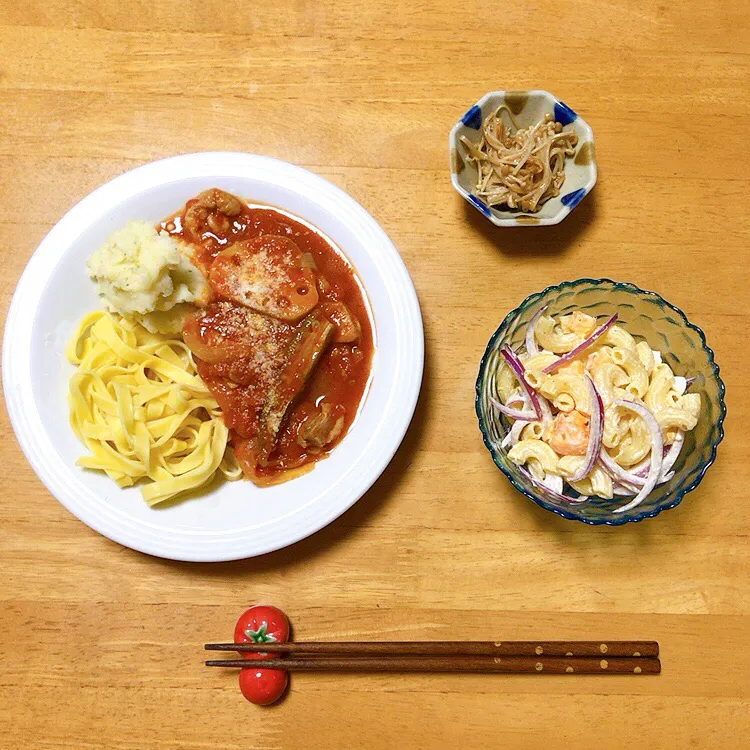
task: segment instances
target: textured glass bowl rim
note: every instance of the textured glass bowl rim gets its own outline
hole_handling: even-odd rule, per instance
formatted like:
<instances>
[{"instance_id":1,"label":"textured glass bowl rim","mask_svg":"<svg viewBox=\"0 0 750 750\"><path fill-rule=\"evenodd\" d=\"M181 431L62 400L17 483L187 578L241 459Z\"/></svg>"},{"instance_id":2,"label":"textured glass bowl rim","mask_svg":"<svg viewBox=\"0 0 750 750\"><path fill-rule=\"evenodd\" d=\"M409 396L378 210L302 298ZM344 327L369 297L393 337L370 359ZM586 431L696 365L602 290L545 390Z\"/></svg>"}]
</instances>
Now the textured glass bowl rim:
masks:
<instances>
[{"instance_id":1,"label":"textured glass bowl rim","mask_svg":"<svg viewBox=\"0 0 750 750\"><path fill-rule=\"evenodd\" d=\"M618 526L654 517L663 511L671 509L679 505L685 495L697 487L708 469L715 461L718 446L724 438L723 423L727 412L724 397L726 388L720 376L720 369L715 360L713 350L708 346L705 335L701 329L689 321L683 311L665 300L655 292L644 290L629 282L617 282L607 278L596 279L583 278L548 286L541 291L530 294L515 308L508 313L492 335L481 359L475 387L475 408L483 441L495 464L516 490L544 509L567 519L591 525ZM700 468L694 480L671 495L659 506L651 510L638 512L630 516L595 519L581 517L574 512L553 505L522 487L511 474L498 460L489 440L481 406L481 386L488 357L494 349L495 342L503 335L515 316L551 293L583 286L598 286L604 283L611 284L614 288L636 295L654 298L664 306L676 313L684 326L697 332L704 350L707 354L711 372L718 386L719 396L719 416L716 426L718 430L716 439L712 442L709 458Z\"/></svg>"}]
</instances>

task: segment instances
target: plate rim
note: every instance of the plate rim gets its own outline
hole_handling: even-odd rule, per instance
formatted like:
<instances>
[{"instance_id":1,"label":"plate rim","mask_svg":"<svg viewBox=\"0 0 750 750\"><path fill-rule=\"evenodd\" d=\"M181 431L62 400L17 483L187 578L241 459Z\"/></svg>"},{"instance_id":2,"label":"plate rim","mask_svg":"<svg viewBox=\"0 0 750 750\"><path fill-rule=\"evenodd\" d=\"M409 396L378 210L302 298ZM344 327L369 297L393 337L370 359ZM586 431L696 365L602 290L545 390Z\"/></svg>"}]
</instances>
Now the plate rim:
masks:
<instances>
[{"instance_id":1,"label":"plate rim","mask_svg":"<svg viewBox=\"0 0 750 750\"><path fill-rule=\"evenodd\" d=\"M7 312L2 351L2 379L6 406L15 436L31 468L52 496L81 521L100 534L124 546L155 557L190 562L219 562L246 559L287 547L321 530L353 506L379 478L400 446L410 424L418 401L424 371L424 328L418 298L409 272L395 245L375 219L352 196L324 178L307 169L272 157L240 152L210 151L168 157L140 165L108 180L72 206L46 234L28 260L17 283ZM234 532L212 532L212 537L194 535L190 545L177 538L190 532L159 529L156 540L144 536L146 523L130 518L129 523L113 524L115 509L100 501L96 492L86 487L88 498L79 498L65 477L56 477L40 449L51 441L37 410L30 376L22 383L18 378L31 368L31 336L24 345L18 334L21 313L31 304L26 300L41 275L46 284L53 269L76 239L72 236L62 243L63 250L55 253L57 239L78 226L78 235L118 204L148 189L184 179L204 177L263 179L277 187L297 192L326 212L335 204L346 214L349 231L366 230L368 247L374 239L398 285L401 302L393 307L395 313L403 312L400 336L407 360L398 359L397 378L403 395L397 412L391 413L386 432L379 421L375 433L379 435L380 449L347 492L338 494L333 503L329 498L332 485L328 485L312 503L305 503L293 514L295 522L273 540L263 543L253 542L253 535L238 538L230 550L212 549L221 541L217 538ZM310 509L325 497L330 500L310 516ZM26 327L32 328L35 315L30 315ZM391 388L387 402L390 406L395 390ZM393 302L392 288L386 283L388 295ZM99 503L95 512L86 501ZM38 296L32 295L34 312ZM19 362L19 350L27 356ZM23 418L30 412L31 420Z\"/></svg>"}]
</instances>

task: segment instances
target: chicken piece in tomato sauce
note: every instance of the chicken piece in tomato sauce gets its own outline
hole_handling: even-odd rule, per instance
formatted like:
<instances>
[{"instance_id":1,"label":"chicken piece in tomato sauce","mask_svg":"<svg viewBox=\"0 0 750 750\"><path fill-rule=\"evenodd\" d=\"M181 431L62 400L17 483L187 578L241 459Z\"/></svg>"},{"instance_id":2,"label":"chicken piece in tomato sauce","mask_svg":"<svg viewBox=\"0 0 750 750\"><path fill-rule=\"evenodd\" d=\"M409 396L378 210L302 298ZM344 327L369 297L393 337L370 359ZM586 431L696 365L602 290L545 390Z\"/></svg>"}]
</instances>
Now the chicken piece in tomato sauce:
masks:
<instances>
[{"instance_id":1,"label":"chicken piece in tomato sauce","mask_svg":"<svg viewBox=\"0 0 750 750\"><path fill-rule=\"evenodd\" d=\"M225 235L232 230L234 221L242 212L243 203L237 198L226 192L216 188L212 188L201 193L186 205L182 225L192 241L202 242L208 234L216 238ZM224 237L225 243L228 238Z\"/></svg>"}]
</instances>

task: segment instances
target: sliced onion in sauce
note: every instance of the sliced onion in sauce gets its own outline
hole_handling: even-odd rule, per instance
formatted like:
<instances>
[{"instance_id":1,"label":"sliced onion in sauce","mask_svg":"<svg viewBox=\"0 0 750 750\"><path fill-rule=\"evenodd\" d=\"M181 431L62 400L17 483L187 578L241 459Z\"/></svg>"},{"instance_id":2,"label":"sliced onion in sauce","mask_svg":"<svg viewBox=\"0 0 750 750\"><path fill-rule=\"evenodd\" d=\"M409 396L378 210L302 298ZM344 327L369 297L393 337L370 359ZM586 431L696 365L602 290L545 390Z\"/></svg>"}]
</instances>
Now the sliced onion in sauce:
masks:
<instances>
[{"instance_id":1,"label":"sliced onion in sauce","mask_svg":"<svg viewBox=\"0 0 750 750\"><path fill-rule=\"evenodd\" d=\"M519 421L533 421L538 418L534 411L523 411L506 406L490 395L489 399L493 407L501 413L510 418Z\"/></svg>"},{"instance_id":2,"label":"sliced onion in sauce","mask_svg":"<svg viewBox=\"0 0 750 750\"><path fill-rule=\"evenodd\" d=\"M527 426L528 422L523 420L516 420L501 441L500 447L506 449L515 445L520 439L523 429ZM516 389L508 398L505 405L510 407L514 404L518 404L528 409L529 405L529 401L520 389Z\"/></svg>"},{"instance_id":3,"label":"sliced onion in sauce","mask_svg":"<svg viewBox=\"0 0 750 750\"><path fill-rule=\"evenodd\" d=\"M564 486L563 480L561 476L549 473L546 473L544 479L540 483L550 490L558 494L562 494Z\"/></svg>"},{"instance_id":4,"label":"sliced onion in sauce","mask_svg":"<svg viewBox=\"0 0 750 750\"><path fill-rule=\"evenodd\" d=\"M588 390L590 407L589 438L584 462L568 481L576 482L585 479L593 469L602 448L603 422L604 409L602 400L590 376L585 373L585 379Z\"/></svg>"},{"instance_id":5,"label":"sliced onion in sauce","mask_svg":"<svg viewBox=\"0 0 750 750\"><path fill-rule=\"evenodd\" d=\"M609 454L603 446L599 452L598 462L602 469L615 480L622 483L634 486L639 488L645 485L645 478L631 471L629 471L620 466Z\"/></svg>"},{"instance_id":6,"label":"sliced onion in sauce","mask_svg":"<svg viewBox=\"0 0 750 750\"><path fill-rule=\"evenodd\" d=\"M517 390L510 394L505 403L505 405L512 408L514 404L521 404L521 406L528 406L528 400L519 388Z\"/></svg>"},{"instance_id":7,"label":"sliced onion in sauce","mask_svg":"<svg viewBox=\"0 0 750 750\"><path fill-rule=\"evenodd\" d=\"M644 485L632 501L614 510L614 513L622 513L637 507L646 498L656 485L661 475L663 462L663 442L660 427L653 414L647 407L637 403L620 399L616 399L613 404L634 412L642 418L647 428L651 438L651 454L649 471Z\"/></svg>"},{"instance_id":8,"label":"sliced onion in sauce","mask_svg":"<svg viewBox=\"0 0 750 750\"><path fill-rule=\"evenodd\" d=\"M534 478L528 471L521 467L519 467L520 471L529 479L534 486L546 493L551 497L556 500L562 501L571 504L579 504L587 501L589 497L583 496L576 498L556 491L547 486L541 481Z\"/></svg>"},{"instance_id":9,"label":"sliced onion in sauce","mask_svg":"<svg viewBox=\"0 0 750 750\"><path fill-rule=\"evenodd\" d=\"M534 315L531 319L527 327L525 339L525 347L528 354L533 356L539 353L540 351L535 339L535 331L537 323L540 318L546 310L548 306L542 306Z\"/></svg>"},{"instance_id":10,"label":"sliced onion in sauce","mask_svg":"<svg viewBox=\"0 0 750 750\"><path fill-rule=\"evenodd\" d=\"M550 405L546 398L538 394L539 405L541 410L541 420L542 424L546 424L554 419L553 418Z\"/></svg>"},{"instance_id":11,"label":"sliced onion in sauce","mask_svg":"<svg viewBox=\"0 0 750 750\"><path fill-rule=\"evenodd\" d=\"M636 494L636 490L630 488L622 484L614 483L613 486L613 496L622 496L631 497Z\"/></svg>"},{"instance_id":12,"label":"sliced onion in sauce","mask_svg":"<svg viewBox=\"0 0 750 750\"><path fill-rule=\"evenodd\" d=\"M684 432L680 430L677 433L675 439L664 456L663 461L660 479L662 481L666 481L668 473L676 461L682 449L684 442Z\"/></svg>"},{"instance_id":13,"label":"sliced onion in sauce","mask_svg":"<svg viewBox=\"0 0 750 750\"><path fill-rule=\"evenodd\" d=\"M542 372L549 373L553 372L561 366L573 360L583 351L589 347L600 337L614 324L618 317L616 312L601 326L598 328L587 338L583 342L551 364L544 368Z\"/></svg>"},{"instance_id":14,"label":"sliced onion in sauce","mask_svg":"<svg viewBox=\"0 0 750 750\"><path fill-rule=\"evenodd\" d=\"M524 375L525 369L518 357L508 344L505 344L501 347L500 352L513 372L522 388L529 399L531 406L534 411L536 419L542 420L542 408L540 405L539 398L534 390L526 381Z\"/></svg>"},{"instance_id":15,"label":"sliced onion in sauce","mask_svg":"<svg viewBox=\"0 0 750 750\"><path fill-rule=\"evenodd\" d=\"M523 421L515 421L505 437L503 439L501 443L501 448L513 447L520 439L521 432L527 425L527 423Z\"/></svg>"}]
</instances>

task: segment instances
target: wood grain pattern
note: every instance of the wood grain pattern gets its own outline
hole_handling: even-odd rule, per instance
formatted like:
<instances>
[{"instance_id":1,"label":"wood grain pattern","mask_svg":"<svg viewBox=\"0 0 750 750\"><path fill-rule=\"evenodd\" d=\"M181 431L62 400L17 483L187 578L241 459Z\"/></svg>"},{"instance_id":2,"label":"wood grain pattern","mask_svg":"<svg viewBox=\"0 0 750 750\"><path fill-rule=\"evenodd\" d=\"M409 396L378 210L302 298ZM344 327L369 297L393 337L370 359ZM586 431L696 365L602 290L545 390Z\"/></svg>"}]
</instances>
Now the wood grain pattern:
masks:
<instances>
[{"instance_id":1,"label":"wood grain pattern","mask_svg":"<svg viewBox=\"0 0 750 750\"><path fill-rule=\"evenodd\" d=\"M424 312L427 362L420 404L403 447L378 483L351 511L314 537L257 560L196 566L151 559L96 536L50 497L27 466L3 412L0 586L0 749L115 750L450 747L470 741L476 748L747 748L750 744L750 437L750 403L740 395L750 362L747 351L750 224L747 167L740 137L750 111L749 8L735 1L665 3L660 0L579 0L498 5L490 0L360 3L304 0L252 4L223 0L93 0L0 0L0 301L3 317L21 269L47 230L78 200L106 180L149 159L197 150L237 150L273 155L308 167L347 190L371 212L396 243L412 275ZM548 284L585 275L625 279L663 294L706 331L727 385L727 433L716 465L680 507L642 524L614 529L587 528L552 517L515 493L493 467L478 434L472 400L478 359L498 321L525 296ZM270 601L288 611L300 639L654 639L662 646L663 674L648 680L471 675L294 675L290 697L275 709L259 710L242 701L234 674L203 668L203 642L230 639L234 620L248 602ZM599 185L561 226L497 231L453 192L448 179L447 132L469 105L489 89L549 88L582 114L595 130Z\"/></svg>"}]
</instances>

